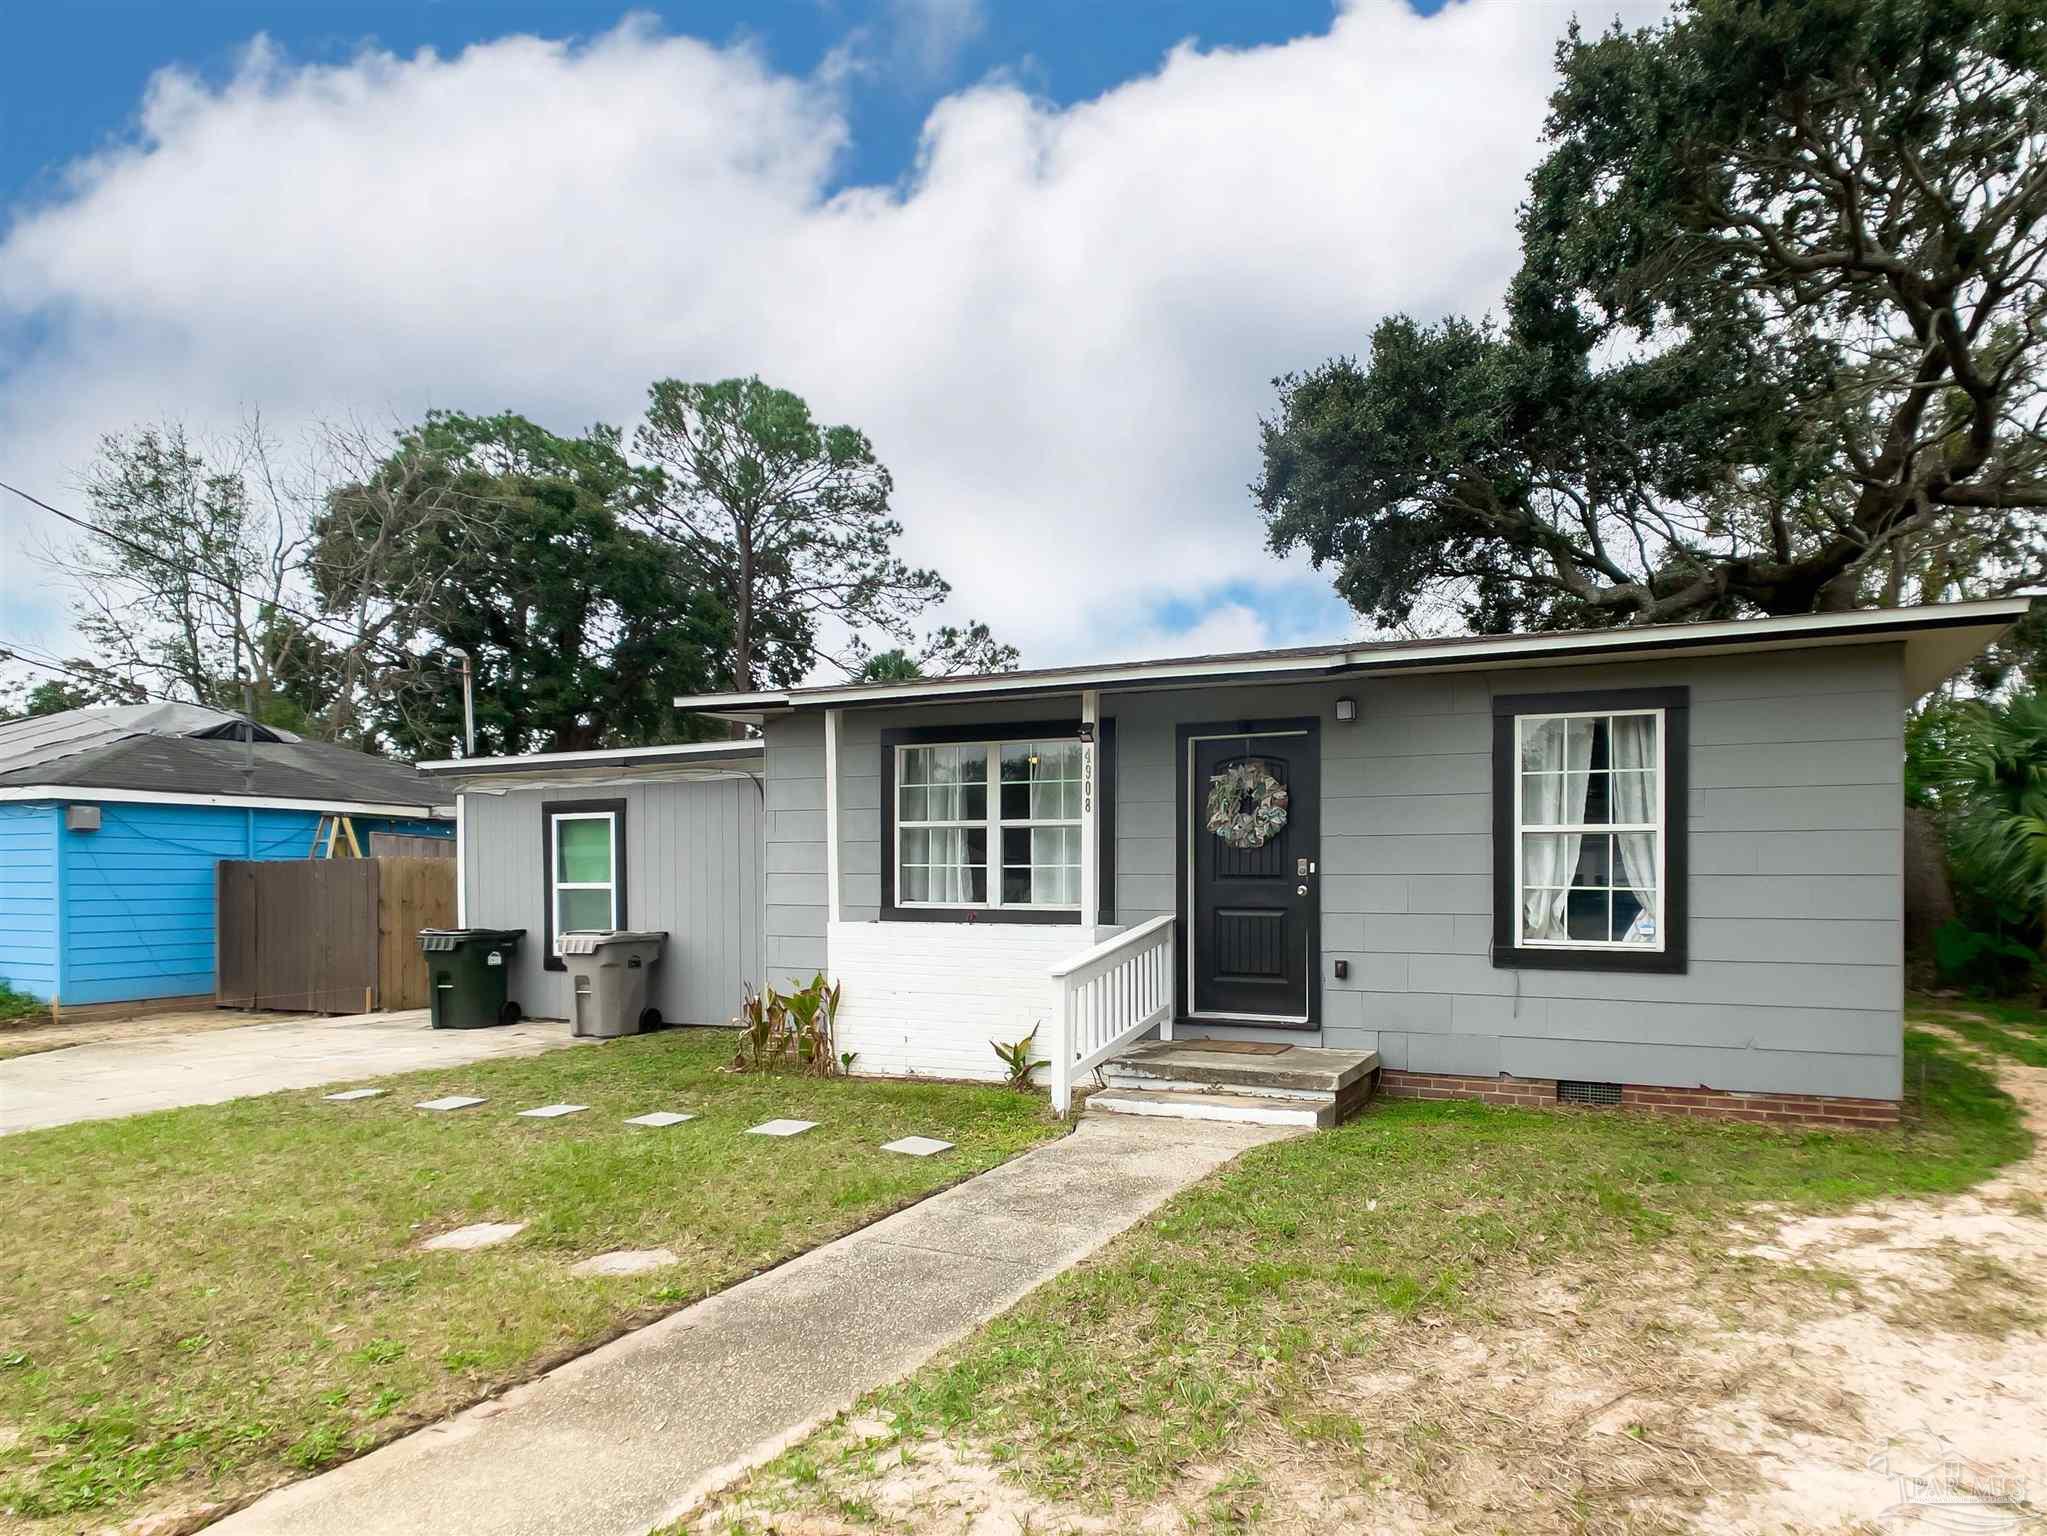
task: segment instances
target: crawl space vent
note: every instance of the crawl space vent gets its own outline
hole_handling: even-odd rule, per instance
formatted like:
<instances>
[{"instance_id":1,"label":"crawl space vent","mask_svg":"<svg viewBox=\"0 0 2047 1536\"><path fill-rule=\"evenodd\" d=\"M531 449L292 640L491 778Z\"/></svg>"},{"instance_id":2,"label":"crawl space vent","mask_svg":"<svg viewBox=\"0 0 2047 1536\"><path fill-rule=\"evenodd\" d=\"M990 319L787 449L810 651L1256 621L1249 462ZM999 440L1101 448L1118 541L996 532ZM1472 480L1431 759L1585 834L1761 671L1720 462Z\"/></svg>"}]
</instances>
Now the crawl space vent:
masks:
<instances>
[{"instance_id":1,"label":"crawl space vent","mask_svg":"<svg viewBox=\"0 0 2047 1536\"><path fill-rule=\"evenodd\" d=\"M1557 1084L1557 1098L1560 1103L1618 1106L1622 1100L1621 1085L1617 1083L1597 1082L1577 1080L1559 1080Z\"/></svg>"}]
</instances>

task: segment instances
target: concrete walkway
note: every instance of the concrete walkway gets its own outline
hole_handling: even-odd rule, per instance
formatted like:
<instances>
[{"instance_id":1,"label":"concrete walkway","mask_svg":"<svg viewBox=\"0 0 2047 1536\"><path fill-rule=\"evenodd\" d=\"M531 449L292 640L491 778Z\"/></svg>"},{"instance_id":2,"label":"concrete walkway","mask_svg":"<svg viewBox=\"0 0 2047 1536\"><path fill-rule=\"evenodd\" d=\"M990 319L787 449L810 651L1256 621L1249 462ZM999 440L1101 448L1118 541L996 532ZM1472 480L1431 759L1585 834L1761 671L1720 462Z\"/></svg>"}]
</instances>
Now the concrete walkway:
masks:
<instances>
[{"instance_id":1,"label":"concrete walkway","mask_svg":"<svg viewBox=\"0 0 2047 1536\"><path fill-rule=\"evenodd\" d=\"M1248 1147L1289 1133L1263 1127L1099 1118L1083 1120L1074 1134L595 1351L539 1380L316 1478L281 1489L208 1530L210 1536L362 1536L366 1532L417 1530L441 1536L643 1536L746 1468L765 1461L870 1390L899 1378Z\"/></svg>"},{"instance_id":2,"label":"concrete walkway","mask_svg":"<svg viewBox=\"0 0 2047 1536\"><path fill-rule=\"evenodd\" d=\"M329 1018L296 1018L272 1023L79 1046L0 1061L0 1135L87 1120L103 1119L500 1057L533 1055L571 1042L566 1024L533 1022L480 1030L432 1030L425 1009Z\"/></svg>"}]
</instances>

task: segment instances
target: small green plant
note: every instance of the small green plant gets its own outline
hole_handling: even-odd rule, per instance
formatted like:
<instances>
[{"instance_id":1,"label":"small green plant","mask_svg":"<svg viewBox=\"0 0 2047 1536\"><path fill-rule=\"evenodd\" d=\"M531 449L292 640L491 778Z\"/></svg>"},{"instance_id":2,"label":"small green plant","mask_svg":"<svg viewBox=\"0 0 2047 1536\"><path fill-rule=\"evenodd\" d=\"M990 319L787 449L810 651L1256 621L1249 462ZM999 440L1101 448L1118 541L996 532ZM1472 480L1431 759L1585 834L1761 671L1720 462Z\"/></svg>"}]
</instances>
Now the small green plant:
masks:
<instances>
[{"instance_id":1,"label":"small green plant","mask_svg":"<svg viewBox=\"0 0 2047 1536\"><path fill-rule=\"evenodd\" d=\"M792 1055L804 1074L825 1077L850 1066L853 1053L838 1053L834 1032L844 984L829 984L821 971L801 989L785 994L771 987L757 993L748 984L737 1023L742 1031L742 1046L733 1063L734 1070L758 1072L775 1068Z\"/></svg>"},{"instance_id":2,"label":"small green plant","mask_svg":"<svg viewBox=\"0 0 2047 1536\"><path fill-rule=\"evenodd\" d=\"M798 1060L805 1074L823 1077L831 1076L838 1062L834 1035L836 1014L843 986L828 984L823 973L819 971L806 986L783 998Z\"/></svg>"},{"instance_id":3,"label":"small green plant","mask_svg":"<svg viewBox=\"0 0 2047 1536\"><path fill-rule=\"evenodd\" d=\"M2040 955L2025 944L2004 935L1980 930L1958 919L1951 919L1933 933L1936 966L1943 980L1951 985L1983 989L2002 994L2013 991L2017 985L2039 981L2043 967Z\"/></svg>"},{"instance_id":4,"label":"small green plant","mask_svg":"<svg viewBox=\"0 0 2047 1536\"><path fill-rule=\"evenodd\" d=\"M1028 1090L1032 1085L1032 1075L1037 1065L1032 1056L1037 1026L1028 1035L1012 1043L991 1040L990 1044L1008 1073L1008 1086L1018 1090Z\"/></svg>"},{"instance_id":5,"label":"small green plant","mask_svg":"<svg viewBox=\"0 0 2047 1536\"><path fill-rule=\"evenodd\" d=\"M787 1047L786 1005L772 987L756 993L749 982L745 987L742 1006L737 1022L742 1030L742 1047L733 1064L736 1071L763 1071L774 1065Z\"/></svg>"},{"instance_id":6,"label":"small green plant","mask_svg":"<svg viewBox=\"0 0 2047 1536\"><path fill-rule=\"evenodd\" d=\"M49 1012L48 1006L4 980L0 980L0 1023L26 1022L33 1019L47 1019Z\"/></svg>"}]
</instances>

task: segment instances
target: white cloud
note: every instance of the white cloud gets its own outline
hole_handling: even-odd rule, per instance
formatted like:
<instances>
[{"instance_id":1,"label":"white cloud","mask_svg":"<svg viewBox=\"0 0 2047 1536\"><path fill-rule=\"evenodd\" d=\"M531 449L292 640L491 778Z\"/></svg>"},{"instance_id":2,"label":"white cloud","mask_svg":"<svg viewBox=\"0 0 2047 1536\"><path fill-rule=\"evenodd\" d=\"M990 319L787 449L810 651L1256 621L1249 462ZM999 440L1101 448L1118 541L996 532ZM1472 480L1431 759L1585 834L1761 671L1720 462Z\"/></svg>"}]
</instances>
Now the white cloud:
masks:
<instances>
[{"instance_id":1,"label":"white cloud","mask_svg":"<svg viewBox=\"0 0 2047 1536\"><path fill-rule=\"evenodd\" d=\"M1294 628L1238 605L1246 584L1299 591L1301 572L1270 561L1247 493L1272 374L1360 348L1378 316L1494 306L1517 257L1512 215L1534 156L1554 43L1570 12L1548 0L1467 0L1425 20L1397 0L1370 0L1338 15L1328 34L1246 52L1178 47L1152 75L1062 109L995 80L946 97L927 118L916 172L903 187L828 190L846 135L841 78L779 76L745 45L718 48L635 21L582 46L512 37L449 56L367 53L343 66L296 66L259 44L233 79L213 87L172 71L152 83L137 142L78 165L62 200L20 214L0 245L0 337L25 328L40 339L0 373L0 466L46 489L66 487L100 430L167 413L215 426L259 402L272 422L351 411L410 416L429 406L522 410L560 427L634 419L648 380L756 371L867 430L895 474L910 553L954 582L954 615L985 617L1040 665L1128 650L1209 648L1201 633L1157 623L1163 604L1251 641ZM7 564L18 563L22 513L10 507Z\"/></svg>"},{"instance_id":2,"label":"white cloud","mask_svg":"<svg viewBox=\"0 0 2047 1536\"><path fill-rule=\"evenodd\" d=\"M981 0L892 0L889 8L896 49L900 61L917 77L931 82L948 77L961 52L986 28L986 12Z\"/></svg>"}]
</instances>

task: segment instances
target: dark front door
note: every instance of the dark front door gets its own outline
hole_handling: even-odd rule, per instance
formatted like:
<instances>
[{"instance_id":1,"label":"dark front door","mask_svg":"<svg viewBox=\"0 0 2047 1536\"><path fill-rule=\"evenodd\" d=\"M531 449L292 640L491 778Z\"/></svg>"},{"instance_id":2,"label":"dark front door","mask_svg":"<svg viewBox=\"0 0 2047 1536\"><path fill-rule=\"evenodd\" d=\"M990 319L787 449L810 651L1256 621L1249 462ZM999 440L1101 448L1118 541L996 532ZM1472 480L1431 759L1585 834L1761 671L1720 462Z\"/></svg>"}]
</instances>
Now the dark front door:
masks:
<instances>
[{"instance_id":1,"label":"dark front door","mask_svg":"<svg viewBox=\"0 0 2047 1536\"><path fill-rule=\"evenodd\" d=\"M1186 877L1190 942L1190 1013L1301 1025L1311 1021L1311 986L1317 949L1318 877L1319 738L1313 720L1252 726L1227 735L1224 727L1189 728L1181 759L1187 776Z\"/></svg>"}]
</instances>

